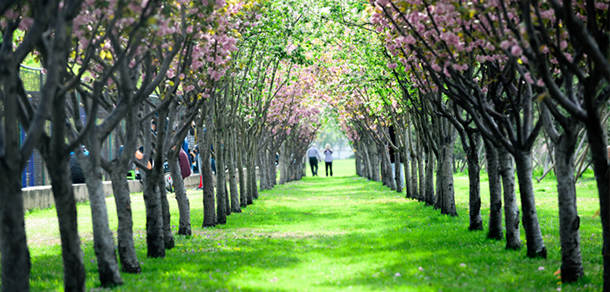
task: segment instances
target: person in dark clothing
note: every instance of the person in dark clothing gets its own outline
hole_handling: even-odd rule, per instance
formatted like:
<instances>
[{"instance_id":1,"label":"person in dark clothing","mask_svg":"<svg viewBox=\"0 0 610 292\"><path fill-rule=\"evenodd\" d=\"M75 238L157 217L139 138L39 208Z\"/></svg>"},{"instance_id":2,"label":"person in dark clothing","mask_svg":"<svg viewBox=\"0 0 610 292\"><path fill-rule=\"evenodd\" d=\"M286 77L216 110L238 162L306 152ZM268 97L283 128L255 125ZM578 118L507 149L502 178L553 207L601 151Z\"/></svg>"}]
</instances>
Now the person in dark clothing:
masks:
<instances>
[{"instance_id":1,"label":"person in dark clothing","mask_svg":"<svg viewBox=\"0 0 610 292\"><path fill-rule=\"evenodd\" d=\"M318 160L321 160L321 156L319 151L316 147L315 143L308 149L307 154L309 159L312 175L313 176L317 176L318 166Z\"/></svg>"},{"instance_id":2,"label":"person in dark clothing","mask_svg":"<svg viewBox=\"0 0 610 292\"><path fill-rule=\"evenodd\" d=\"M333 152L331 148L330 149L330 144L326 144L326 146L324 152L323 152L325 156L325 164L326 176L330 175L329 174L329 168L330 170L330 174L331 178L333 176L332 165L333 158L332 155Z\"/></svg>"}]
</instances>

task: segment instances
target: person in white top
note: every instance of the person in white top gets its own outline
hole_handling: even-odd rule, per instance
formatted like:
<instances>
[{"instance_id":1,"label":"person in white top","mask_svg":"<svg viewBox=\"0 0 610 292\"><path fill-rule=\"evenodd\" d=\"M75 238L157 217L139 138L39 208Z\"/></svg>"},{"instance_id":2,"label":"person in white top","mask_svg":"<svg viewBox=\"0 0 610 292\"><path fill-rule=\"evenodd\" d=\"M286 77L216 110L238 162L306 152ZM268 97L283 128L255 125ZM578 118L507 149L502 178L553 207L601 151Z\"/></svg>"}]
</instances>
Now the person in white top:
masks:
<instances>
[{"instance_id":1,"label":"person in white top","mask_svg":"<svg viewBox=\"0 0 610 292\"><path fill-rule=\"evenodd\" d=\"M314 142L310 148L309 148L307 152L307 156L308 156L312 174L312 176L317 176L318 166L318 160L321 160L321 156L319 151L316 147L315 143Z\"/></svg>"},{"instance_id":2,"label":"person in white top","mask_svg":"<svg viewBox=\"0 0 610 292\"><path fill-rule=\"evenodd\" d=\"M329 174L329 168L330 170L330 174L331 178L333 176L332 165L333 158L332 155L333 152L331 148L330 144L326 144L326 146L324 152L323 152L325 156L325 162L326 176L330 175Z\"/></svg>"}]
</instances>

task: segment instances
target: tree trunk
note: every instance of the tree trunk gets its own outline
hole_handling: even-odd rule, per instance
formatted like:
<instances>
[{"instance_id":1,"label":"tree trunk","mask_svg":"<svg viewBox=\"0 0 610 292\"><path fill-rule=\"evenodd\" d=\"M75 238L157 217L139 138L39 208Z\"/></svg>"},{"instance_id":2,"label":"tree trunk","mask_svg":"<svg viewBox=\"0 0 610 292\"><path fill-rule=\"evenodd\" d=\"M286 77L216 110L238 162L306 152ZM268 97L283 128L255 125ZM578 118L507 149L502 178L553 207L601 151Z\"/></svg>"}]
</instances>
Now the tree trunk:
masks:
<instances>
[{"instance_id":1,"label":"tree trunk","mask_svg":"<svg viewBox=\"0 0 610 292\"><path fill-rule=\"evenodd\" d=\"M86 276L80 239L77 229L77 216L76 203L73 191L70 169L68 164L69 156L58 150L57 153L42 154L49 172L59 225L64 272L64 291L86 291L85 278Z\"/></svg>"},{"instance_id":2,"label":"tree trunk","mask_svg":"<svg viewBox=\"0 0 610 292\"><path fill-rule=\"evenodd\" d=\"M396 187L394 179L394 175L391 170L391 165L387 148L384 144L383 147L378 147L379 151L379 155L381 158L381 168L383 171L382 178L383 184L387 186L392 190L396 190Z\"/></svg>"},{"instance_id":3,"label":"tree trunk","mask_svg":"<svg viewBox=\"0 0 610 292\"><path fill-rule=\"evenodd\" d=\"M365 165L365 170L367 179L372 180L373 180L373 173L374 169L373 164L373 159L371 153L372 153L371 149L369 149L368 143L364 142L363 143L362 147L364 154L363 158Z\"/></svg>"},{"instance_id":4,"label":"tree trunk","mask_svg":"<svg viewBox=\"0 0 610 292\"><path fill-rule=\"evenodd\" d=\"M418 166L419 184L419 188L418 201L422 201L421 202L425 201L425 187L426 189L425 180L424 163L424 159L427 159L427 157L424 157L424 148L422 144L421 138L417 138L418 144L418 148L420 151L420 153L418 161Z\"/></svg>"},{"instance_id":5,"label":"tree trunk","mask_svg":"<svg viewBox=\"0 0 610 292\"><path fill-rule=\"evenodd\" d=\"M240 205L240 207L245 208L247 207L248 203L247 185L245 171L244 173L243 157L243 153L244 147L243 142L235 141L236 145L241 145L235 148L237 161L237 169L239 180Z\"/></svg>"},{"instance_id":6,"label":"tree trunk","mask_svg":"<svg viewBox=\"0 0 610 292\"><path fill-rule=\"evenodd\" d=\"M254 196L254 191L256 188L256 177L254 156L251 150L248 154L247 157L247 187L247 191L248 195L247 202L248 205L253 204Z\"/></svg>"},{"instance_id":7,"label":"tree trunk","mask_svg":"<svg viewBox=\"0 0 610 292\"><path fill-rule=\"evenodd\" d=\"M229 132L228 147L226 152L227 154L228 161L227 161L229 173L229 186L231 201L231 211L235 213L241 213L242 211L240 205L240 199L237 184L235 158L237 149L235 146L235 141L234 132Z\"/></svg>"},{"instance_id":8,"label":"tree trunk","mask_svg":"<svg viewBox=\"0 0 610 292\"><path fill-rule=\"evenodd\" d=\"M442 147L443 165L443 181L441 182L443 190L443 203L441 206L441 213L446 214L452 216L458 216L455 204L455 195L454 190L453 171L452 167L453 155L454 141L453 137L449 137L450 133L448 136L444 138L445 143Z\"/></svg>"},{"instance_id":9,"label":"tree trunk","mask_svg":"<svg viewBox=\"0 0 610 292\"><path fill-rule=\"evenodd\" d=\"M130 195L128 183L123 171L119 170L115 170L110 172L118 220L118 226L117 233L119 257L121 264L121 271L129 273L141 273L141 268L137 256L133 239L133 224Z\"/></svg>"},{"instance_id":10,"label":"tree trunk","mask_svg":"<svg viewBox=\"0 0 610 292\"><path fill-rule=\"evenodd\" d=\"M394 165L394 174L396 187L396 191L400 194L403 190L403 187L401 171L401 161L400 152L398 151L394 151L394 156L395 160Z\"/></svg>"},{"instance_id":11,"label":"tree trunk","mask_svg":"<svg viewBox=\"0 0 610 292\"><path fill-rule=\"evenodd\" d=\"M203 186L203 199L204 213L202 227L216 226L216 211L214 193L214 186L213 175L211 167L211 152L213 124L213 120L209 113L207 113L205 109L201 111L206 114L206 128L197 130L200 136L199 141L200 141L199 145L201 164L200 172L202 176ZM206 103L210 103L208 100Z\"/></svg>"},{"instance_id":12,"label":"tree trunk","mask_svg":"<svg viewBox=\"0 0 610 292\"><path fill-rule=\"evenodd\" d=\"M109 227L107 209L103 187L102 170L100 166L101 152L101 144L96 136L97 132L94 131L88 139L86 139L89 152L88 157L81 153L77 157L85 175L87 188L89 196L89 202L91 213L93 232L94 248L96 256L100 280L103 287L110 287L123 284L120 274L115 250L113 234Z\"/></svg>"},{"instance_id":13,"label":"tree trunk","mask_svg":"<svg viewBox=\"0 0 610 292\"><path fill-rule=\"evenodd\" d=\"M173 234L171 228L171 215L169 207L169 202L167 198L167 194L164 180L160 179L158 182L159 186L158 190L160 191L161 205L162 207L163 225L164 241L165 249L172 249L175 245Z\"/></svg>"},{"instance_id":14,"label":"tree trunk","mask_svg":"<svg viewBox=\"0 0 610 292\"><path fill-rule=\"evenodd\" d=\"M469 183L469 213L470 221L469 230L483 230L483 224L481 215L480 178L480 168L478 155L479 143L479 139L478 135L471 133L468 137L469 141L468 146L463 149L468 149L467 156Z\"/></svg>"},{"instance_id":15,"label":"tree trunk","mask_svg":"<svg viewBox=\"0 0 610 292\"><path fill-rule=\"evenodd\" d=\"M439 154L436 160L437 160L436 175L436 201L434 205L434 209L441 209L443 204L444 196L443 191L444 193L444 190L442 184L444 174L443 167L443 156L442 147L440 148L438 152Z\"/></svg>"},{"instance_id":16,"label":"tree trunk","mask_svg":"<svg viewBox=\"0 0 610 292\"><path fill-rule=\"evenodd\" d=\"M156 165L149 173L140 172L144 174L144 186L143 193L146 211L147 255L148 257L155 258L165 258L165 247L163 227L163 217L162 206L159 187L160 187L159 181L162 181L161 176L161 172Z\"/></svg>"},{"instance_id":17,"label":"tree trunk","mask_svg":"<svg viewBox=\"0 0 610 292\"><path fill-rule=\"evenodd\" d=\"M604 281L604 291L610 291L610 167L608 163L607 137L604 129L606 124L601 122L597 103L595 98L585 98L585 106L590 118L585 122L588 140L590 147L595 177L597 184L600 207L600 217L602 225L603 246L602 250L604 271L603 277ZM595 96L595 93L585 91L584 96Z\"/></svg>"},{"instance_id":18,"label":"tree trunk","mask_svg":"<svg viewBox=\"0 0 610 292\"><path fill-rule=\"evenodd\" d=\"M577 126L572 129L565 129L564 134L560 137L555 150L555 170L557 178L557 184L560 224L560 235L562 262L561 269L561 279L563 283L575 282L584 275L580 247L580 241L579 230L580 220L577 210L575 180L574 173L575 169L574 164L574 154L577 137Z\"/></svg>"},{"instance_id":19,"label":"tree trunk","mask_svg":"<svg viewBox=\"0 0 610 292\"><path fill-rule=\"evenodd\" d=\"M426 159L425 174L426 180L425 187L426 185L425 199L426 205L434 206L436 200L434 190L433 172L434 164L434 153L428 149L426 155Z\"/></svg>"},{"instance_id":20,"label":"tree trunk","mask_svg":"<svg viewBox=\"0 0 610 292\"><path fill-rule=\"evenodd\" d=\"M280 147L280 151L279 156L278 165L280 172L280 177L279 184L282 185L288 182L289 175L288 172L290 168L289 166L290 162L290 158L287 156L287 152L288 146L287 148L288 141L284 141Z\"/></svg>"},{"instance_id":21,"label":"tree trunk","mask_svg":"<svg viewBox=\"0 0 610 292\"><path fill-rule=\"evenodd\" d=\"M412 198L413 196L412 190L411 187L411 177L409 163L409 154L405 146L405 149L403 149L401 157L403 157L403 164L402 162L403 167L403 171L405 176L404 180L405 186L406 198Z\"/></svg>"},{"instance_id":22,"label":"tree trunk","mask_svg":"<svg viewBox=\"0 0 610 292\"><path fill-rule=\"evenodd\" d=\"M217 217L217 224L226 224L227 220L227 215L226 211L227 207L226 194L226 186L224 156L224 147L222 138L223 128L222 124L219 124L217 129L217 135L215 143L216 169L216 187Z\"/></svg>"},{"instance_id":23,"label":"tree trunk","mask_svg":"<svg viewBox=\"0 0 610 292\"><path fill-rule=\"evenodd\" d=\"M259 151L255 157L255 158L258 162L259 167L259 171L260 191L269 189L267 184L268 180L267 178L268 176L266 164L266 158L265 160L267 150L263 148L260 152Z\"/></svg>"},{"instance_id":24,"label":"tree trunk","mask_svg":"<svg viewBox=\"0 0 610 292\"><path fill-rule=\"evenodd\" d=\"M370 147L369 150L369 158L371 162L371 166L370 168L372 172L371 174L372 178L372 180L377 182L381 181L380 172L380 168L379 153L377 147L374 142L371 141L368 146Z\"/></svg>"},{"instance_id":25,"label":"tree trunk","mask_svg":"<svg viewBox=\"0 0 610 292\"><path fill-rule=\"evenodd\" d=\"M497 147L499 167L502 181L504 200L505 226L506 226L506 249L518 250L521 248L519 224L519 209L517 205L515 187L515 178L512 157L504 147Z\"/></svg>"},{"instance_id":26,"label":"tree trunk","mask_svg":"<svg viewBox=\"0 0 610 292\"><path fill-rule=\"evenodd\" d=\"M21 168L17 167L12 168L7 164L0 164L0 202L0 223L0 249L2 270L1 274L2 284L2 291L29 291L30 285L29 286L31 263L25 229L25 225L23 199L21 187L22 185ZM18 147L15 145L9 145L9 147Z\"/></svg>"},{"instance_id":27,"label":"tree trunk","mask_svg":"<svg viewBox=\"0 0 610 292\"><path fill-rule=\"evenodd\" d=\"M487 236L487 238L498 240L502 240L504 237L502 226L502 186L500 180L498 154L494 144L486 139L484 140L485 146L485 152L487 163L487 169L489 186L490 200L489 230Z\"/></svg>"},{"instance_id":28,"label":"tree trunk","mask_svg":"<svg viewBox=\"0 0 610 292\"><path fill-rule=\"evenodd\" d=\"M418 162L418 158L414 150L411 154L411 177L410 175L411 180L411 184L412 198L415 199L419 199L418 179L418 175L417 170L419 164Z\"/></svg>"},{"instance_id":29,"label":"tree trunk","mask_svg":"<svg viewBox=\"0 0 610 292\"><path fill-rule=\"evenodd\" d=\"M520 152L515 156L520 193L523 215L523 223L526 235L527 257L538 257L547 258L547 251L542 236L536 210L534 193L533 188L532 175L531 152L527 151L528 152Z\"/></svg>"},{"instance_id":30,"label":"tree trunk","mask_svg":"<svg viewBox=\"0 0 610 292\"><path fill-rule=\"evenodd\" d=\"M192 235L190 216L190 204L189 200L187 196L187 191L181 173L178 160L178 156L171 152L168 156L168 164L173 182L174 186L175 197L178 205L179 213L179 224L178 235L185 235L189 236Z\"/></svg>"},{"instance_id":31,"label":"tree trunk","mask_svg":"<svg viewBox=\"0 0 610 292\"><path fill-rule=\"evenodd\" d=\"M269 182L268 180L269 189L273 189L277 183L277 170L275 162L276 158L276 154L275 151L270 151L268 154L268 165L267 163L269 178L268 176Z\"/></svg>"}]
</instances>

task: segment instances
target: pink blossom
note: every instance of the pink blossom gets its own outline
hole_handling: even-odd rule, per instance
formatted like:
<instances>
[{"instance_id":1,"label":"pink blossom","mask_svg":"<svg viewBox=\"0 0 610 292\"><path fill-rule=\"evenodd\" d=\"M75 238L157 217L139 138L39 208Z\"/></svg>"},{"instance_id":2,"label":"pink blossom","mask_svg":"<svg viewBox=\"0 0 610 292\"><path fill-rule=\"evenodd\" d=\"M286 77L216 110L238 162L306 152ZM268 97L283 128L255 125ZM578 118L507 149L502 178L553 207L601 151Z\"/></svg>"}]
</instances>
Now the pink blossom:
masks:
<instances>
[{"instance_id":1,"label":"pink blossom","mask_svg":"<svg viewBox=\"0 0 610 292\"><path fill-rule=\"evenodd\" d=\"M509 48L510 44L511 43L507 40L505 40L500 43L500 48L504 50L507 50Z\"/></svg>"},{"instance_id":2,"label":"pink blossom","mask_svg":"<svg viewBox=\"0 0 610 292\"><path fill-rule=\"evenodd\" d=\"M389 0L377 0L376 3L381 6L382 6L382 7L387 5L388 3L389 5Z\"/></svg>"},{"instance_id":3,"label":"pink blossom","mask_svg":"<svg viewBox=\"0 0 610 292\"><path fill-rule=\"evenodd\" d=\"M518 45L514 45L511 49L511 54L515 56L521 56L521 55L523 52L522 48Z\"/></svg>"},{"instance_id":4,"label":"pink blossom","mask_svg":"<svg viewBox=\"0 0 610 292\"><path fill-rule=\"evenodd\" d=\"M397 68L397 64L395 63L388 63L387 65L389 69L393 69Z\"/></svg>"}]
</instances>

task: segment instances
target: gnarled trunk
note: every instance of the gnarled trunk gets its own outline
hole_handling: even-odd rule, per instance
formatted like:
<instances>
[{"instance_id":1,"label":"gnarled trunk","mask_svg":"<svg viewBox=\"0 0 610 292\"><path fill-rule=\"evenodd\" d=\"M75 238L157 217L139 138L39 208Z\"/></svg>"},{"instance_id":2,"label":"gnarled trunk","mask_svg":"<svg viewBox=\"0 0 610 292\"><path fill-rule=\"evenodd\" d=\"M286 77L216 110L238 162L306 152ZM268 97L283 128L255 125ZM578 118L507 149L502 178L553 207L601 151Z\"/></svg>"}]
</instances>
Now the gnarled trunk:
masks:
<instances>
[{"instance_id":1,"label":"gnarled trunk","mask_svg":"<svg viewBox=\"0 0 610 292\"><path fill-rule=\"evenodd\" d=\"M241 146L236 148L237 169L239 180L240 206L241 208L246 208L248 204L247 184L246 179L246 173L244 172L243 157L243 151L244 147L243 142L235 141L236 144Z\"/></svg>"},{"instance_id":2,"label":"gnarled trunk","mask_svg":"<svg viewBox=\"0 0 610 292\"><path fill-rule=\"evenodd\" d=\"M100 280L103 287L110 287L123 284L123 282L119 272L119 268L116 256L113 235L109 227L107 209L103 187L102 169L100 165L101 155L101 144L95 134L98 132L94 132L86 139L89 152L89 156L77 155L78 160L84 173L86 180L86 184L89 196L89 203L91 211L91 215L93 231L94 248L96 256Z\"/></svg>"},{"instance_id":3,"label":"gnarled trunk","mask_svg":"<svg viewBox=\"0 0 610 292\"><path fill-rule=\"evenodd\" d=\"M247 193L248 193L247 202L248 205L253 204L254 196L254 192L256 189L256 177L254 156L252 152L251 152L246 156L247 160Z\"/></svg>"},{"instance_id":4,"label":"gnarled trunk","mask_svg":"<svg viewBox=\"0 0 610 292\"><path fill-rule=\"evenodd\" d=\"M424 148L421 141L421 137L417 139L418 143L418 148L420 151L420 155L418 161L419 188L418 201L425 201L425 194L426 184L424 168L424 159L428 159L425 157Z\"/></svg>"},{"instance_id":5,"label":"gnarled trunk","mask_svg":"<svg viewBox=\"0 0 610 292\"><path fill-rule=\"evenodd\" d=\"M161 176L161 172L156 165L149 174L142 172L144 175L144 185L143 194L146 212L147 256L153 258L165 258L165 245L163 227L163 216L161 198L159 187L160 187L159 181L162 181Z\"/></svg>"},{"instance_id":6,"label":"gnarled trunk","mask_svg":"<svg viewBox=\"0 0 610 292\"><path fill-rule=\"evenodd\" d=\"M0 239L0 249L2 270L1 274L2 284L2 291L29 291L29 285L31 264L25 229L25 225L23 200L21 187L22 183L21 172L21 168L16 168L12 169L5 164L0 164L0 201Z\"/></svg>"},{"instance_id":7,"label":"gnarled trunk","mask_svg":"<svg viewBox=\"0 0 610 292\"><path fill-rule=\"evenodd\" d=\"M584 275L580 246L580 237L579 233L580 221L577 210L575 180L574 173L574 154L577 137L577 130L573 129L566 129L566 132L560 137L555 150L555 171L557 178L557 184L559 211L560 227L560 237L562 261L561 270L561 280L565 283L575 282Z\"/></svg>"},{"instance_id":8,"label":"gnarled trunk","mask_svg":"<svg viewBox=\"0 0 610 292\"><path fill-rule=\"evenodd\" d=\"M432 151L428 150L426 154L426 167L425 165L426 180L425 187L426 185L425 200L426 205L434 206L436 199L434 191L434 183L433 179L434 175L433 171L434 165L434 154Z\"/></svg>"},{"instance_id":9,"label":"gnarled trunk","mask_svg":"<svg viewBox=\"0 0 610 292\"><path fill-rule=\"evenodd\" d=\"M228 146L226 151L227 155L228 161L227 161L229 173L229 188L231 200L231 211L237 213L241 213L240 200L239 194L237 186L236 169L235 160L236 152L234 132L229 132Z\"/></svg>"},{"instance_id":10,"label":"gnarled trunk","mask_svg":"<svg viewBox=\"0 0 610 292\"><path fill-rule=\"evenodd\" d=\"M497 147L499 167L502 180L504 200L505 226L506 226L506 249L510 249L517 250L521 248L519 224L519 210L516 199L515 182L514 170L512 157L504 147Z\"/></svg>"},{"instance_id":11,"label":"gnarled trunk","mask_svg":"<svg viewBox=\"0 0 610 292\"><path fill-rule=\"evenodd\" d=\"M217 217L217 224L226 224L227 220L227 215L226 211L227 207L226 192L226 187L224 155L224 147L222 139L223 133L222 124L219 124L217 130L217 136L215 145L216 157L216 187Z\"/></svg>"},{"instance_id":12,"label":"gnarled trunk","mask_svg":"<svg viewBox=\"0 0 610 292\"><path fill-rule=\"evenodd\" d=\"M160 196L162 209L163 225L164 249L172 249L175 245L175 243L171 228L171 216L169 206L169 202L167 198L167 193L165 187L165 183L163 179L158 181L158 185L159 185L158 189L160 193L159 196Z\"/></svg>"},{"instance_id":13,"label":"gnarled trunk","mask_svg":"<svg viewBox=\"0 0 610 292\"><path fill-rule=\"evenodd\" d=\"M117 209L118 225L117 233L119 257L121 265L121 270L128 273L141 273L141 268L137 256L133 239L133 224L130 195L128 183L125 174L121 171L111 171L110 173L116 208Z\"/></svg>"},{"instance_id":14,"label":"gnarled trunk","mask_svg":"<svg viewBox=\"0 0 610 292\"><path fill-rule=\"evenodd\" d=\"M187 191L181 173L178 160L178 156L172 153L168 157L168 164L171 176L173 181L174 187L175 197L178 205L179 213L179 224L178 235L192 235L190 216L190 205L189 200L187 196Z\"/></svg>"},{"instance_id":15,"label":"gnarled trunk","mask_svg":"<svg viewBox=\"0 0 610 292\"><path fill-rule=\"evenodd\" d=\"M86 275L84 265L79 235L77 229L77 216L76 203L73 191L71 176L68 163L69 156L61 153L42 154L50 177L58 220L61 242L64 273L64 291L85 291L85 279Z\"/></svg>"},{"instance_id":16,"label":"gnarled trunk","mask_svg":"<svg viewBox=\"0 0 610 292\"><path fill-rule=\"evenodd\" d=\"M399 151L395 151L394 154L395 161L394 164L394 175L396 187L396 191L400 193L403 191L403 187L401 171L401 159Z\"/></svg>"},{"instance_id":17,"label":"gnarled trunk","mask_svg":"<svg viewBox=\"0 0 610 292\"><path fill-rule=\"evenodd\" d=\"M442 177L443 181L441 183L443 189L442 194L443 198L441 208L441 213L446 214L452 216L458 216L455 204L454 184L453 179L453 170L452 168L454 139L452 138L446 137L444 143L441 148L441 151L443 159L443 166L441 170L443 173Z\"/></svg>"},{"instance_id":18,"label":"gnarled trunk","mask_svg":"<svg viewBox=\"0 0 610 292\"><path fill-rule=\"evenodd\" d=\"M523 223L526 235L527 257L538 257L547 258L547 251L542 236L536 210L534 193L533 188L532 175L531 152L523 152L519 151L515 156L518 179L523 215Z\"/></svg>"},{"instance_id":19,"label":"gnarled trunk","mask_svg":"<svg viewBox=\"0 0 610 292\"><path fill-rule=\"evenodd\" d=\"M468 135L469 143L468 147L463 148L468 149L467 158L469 182L469 217L470 221L469 230L483 230L483 224L481 215L480 178L480 169L478 153L479 145L479 137L475 136L475 134Z\"/></svg>"},{"instance_id":20,"label":"gnarled trunk","mask_svg":"<svg viewBox=\"0 0 610 292\"><path fill-rule=\"evenodd\" d=\"M486 139L484 140L485 146L485 152L487 163L487 170L489 186L490 200L490 208L489 229L487 237L491 239L502 240L504 237L502 226L502 186L500 180L498 154L494 144Z\"/></svg>"}]
</instances>

